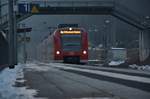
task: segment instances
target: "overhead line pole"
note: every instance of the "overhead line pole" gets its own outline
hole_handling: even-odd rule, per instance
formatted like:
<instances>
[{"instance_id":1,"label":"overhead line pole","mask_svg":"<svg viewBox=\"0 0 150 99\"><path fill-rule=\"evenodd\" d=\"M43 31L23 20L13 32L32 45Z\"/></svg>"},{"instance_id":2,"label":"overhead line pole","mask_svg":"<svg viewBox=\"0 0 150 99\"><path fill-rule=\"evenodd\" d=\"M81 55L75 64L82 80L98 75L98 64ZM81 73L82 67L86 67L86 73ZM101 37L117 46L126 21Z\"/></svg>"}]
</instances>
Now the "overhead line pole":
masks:
<instances>
[{"instance_id":1,"label":"overhead line pole","mask_svg":"<svg viewBox=\"0 0 150 99\"><path fill-rule=\"evenodd\" d=\"M13 11L14 15L13 20L14 18L14 27L13 25L14 29L14 64L17 65L18 58L17 55L18 48L17 45L17 22L16 15L17 11L16 13L16 7L14 11L14 7L13 6ZM17 0L14 0L14 5L17 5Z\"/></svg>"},{"instance_id":2,"label":"overhead line pole","mask_svg":"<svg viewBox=\"0 0 150 99\"><path fill-rule=\"evenodd\" d=\"M8 50L9 56L9 62L10 68L13 68L16 63L16 43L15 45L16 41L16 33L14 28L15 24L14 19L14 9L13 4L14 6L13 0L8 0L8 5L9 15L8 13L9 19L8 27L9 29L8 38L9 50L8 48L9 52Z\"/></svg>"},{"instance_id":3,"label":"overhead line pole","mask_svg":"<svg viewBox=\"0 0 150 99\"><path fill-rule=\"evenodd\" d=\"M1 16L1 8L2 10L1 0L0 1L0 18Z\"/></svg>"}]
</instances>

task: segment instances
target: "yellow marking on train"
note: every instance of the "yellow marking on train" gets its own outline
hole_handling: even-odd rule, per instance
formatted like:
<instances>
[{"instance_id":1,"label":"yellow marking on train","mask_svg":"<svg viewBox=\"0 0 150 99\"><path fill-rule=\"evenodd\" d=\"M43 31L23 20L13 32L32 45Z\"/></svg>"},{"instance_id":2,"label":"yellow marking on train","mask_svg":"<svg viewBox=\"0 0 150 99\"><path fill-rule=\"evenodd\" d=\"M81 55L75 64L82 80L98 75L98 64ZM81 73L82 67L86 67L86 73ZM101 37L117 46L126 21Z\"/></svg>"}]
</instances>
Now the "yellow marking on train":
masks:
<instances>
[{"instance_id":1,"label":"yellow marking on train","mask_svg":"<svg viewBox=\"0 0 150 99\"><path fill-rule=\"evenodd\" d=\"M61 34L81 34L81 31L61 31Z\"/></svg>"}]
</instances>

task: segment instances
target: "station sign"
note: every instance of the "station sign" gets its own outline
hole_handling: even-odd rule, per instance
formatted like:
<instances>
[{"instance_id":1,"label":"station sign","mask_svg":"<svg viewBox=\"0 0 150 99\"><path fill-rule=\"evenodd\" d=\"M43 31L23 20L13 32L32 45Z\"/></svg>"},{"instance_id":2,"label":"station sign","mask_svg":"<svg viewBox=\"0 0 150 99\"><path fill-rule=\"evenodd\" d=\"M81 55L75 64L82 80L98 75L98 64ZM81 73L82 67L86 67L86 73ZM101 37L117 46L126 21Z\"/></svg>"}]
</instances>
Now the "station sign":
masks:
<instances>
[{"instance_id":1,"label":"station sign","mask_svg":"<svg viewBox=\"0 0 150 99\"><path fill-rule=\"evenodd\" d=\"M25 14L30 12L30 5L27 3L22 3L18 4L18 9L19 13Z\"/></svg>"},{"instance_id":2,"label":"station sign","mask_svg":"<svg viewBox=\"0 0 150 99\"><path fill-rule=\"evenodd\" d=\"M18 30L17 28L17 33L30 32L32 31L32 28L19 28Z\"/></svg>"},{"instance_id":3,"label":"station sign","mask_svg":"<svg viewBox=\"0 0 150 99\"><path fill-rule=\"evenodd\" d=\"M21 33L30 32L32 31L32 28L18 28L17 31L17 33ZM7 33L8 31L9 30L5 30L3 31Z\"/></svg>"},{"instance_id":4,"label":"station sign","mask_svg":"<svg viewBox=\"0 0 150 99\"><path fill-rule=\"evenodd\" d=\"M19 3L18 5L18 9L19 13L23 14L32 13L32 14L39 13L39 5L38 4L34 4L24 3Z\"/></svg>"}]
</instances>

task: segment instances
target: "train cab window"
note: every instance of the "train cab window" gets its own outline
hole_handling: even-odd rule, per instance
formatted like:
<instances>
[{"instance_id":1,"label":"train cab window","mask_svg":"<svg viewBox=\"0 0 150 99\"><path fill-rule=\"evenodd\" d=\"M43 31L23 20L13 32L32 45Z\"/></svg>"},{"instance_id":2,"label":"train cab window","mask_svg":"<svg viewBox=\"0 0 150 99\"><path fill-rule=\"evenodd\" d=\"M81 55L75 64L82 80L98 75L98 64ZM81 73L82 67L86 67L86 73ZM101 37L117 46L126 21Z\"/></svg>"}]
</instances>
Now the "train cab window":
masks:
<instances>
[{"instance_id":1,"label":"train cab window","mask_svg":"<svg viewBox=\"0 0 150 99\"><path fill-rule=\"evenodd\" d=\"M80 51L81 47L81 35L62 35L61 40L62 38L62 49L65 51Z\"/></svg>"}]
</instances>

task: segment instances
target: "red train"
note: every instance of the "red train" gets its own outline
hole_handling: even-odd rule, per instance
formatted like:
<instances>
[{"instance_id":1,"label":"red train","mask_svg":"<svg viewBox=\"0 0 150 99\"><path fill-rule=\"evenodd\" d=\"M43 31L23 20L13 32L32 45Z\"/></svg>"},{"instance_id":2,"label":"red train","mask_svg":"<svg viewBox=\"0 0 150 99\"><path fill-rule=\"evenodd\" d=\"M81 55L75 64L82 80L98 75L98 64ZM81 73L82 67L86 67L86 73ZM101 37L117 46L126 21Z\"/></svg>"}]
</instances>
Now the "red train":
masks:
<instances>
[{"instance_id":1,"label":"red train","mask_svg":"<svg viewBox=\"0 0 150 99\"><path fill-rule=\"evenodd\" d=\"M88 61L88 38L87 33L84 29L76 27L63 27L65 28L60 28L56 29L56 30L53 34L49 36L45 39L42 42L39 46L38 48L38 53L40 57L39 58L41 57L42 60L49 62L51 60L60 61L58 62L77 63L87 63ZM39 52L43 52L41 53L39 53Z\"/></svg>"}]
</instances>

